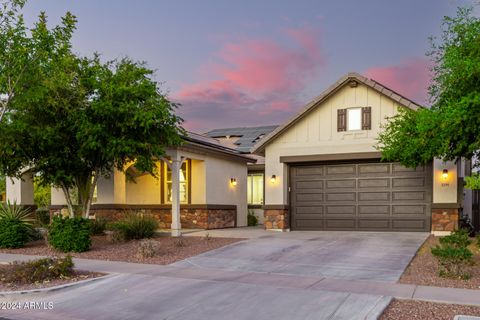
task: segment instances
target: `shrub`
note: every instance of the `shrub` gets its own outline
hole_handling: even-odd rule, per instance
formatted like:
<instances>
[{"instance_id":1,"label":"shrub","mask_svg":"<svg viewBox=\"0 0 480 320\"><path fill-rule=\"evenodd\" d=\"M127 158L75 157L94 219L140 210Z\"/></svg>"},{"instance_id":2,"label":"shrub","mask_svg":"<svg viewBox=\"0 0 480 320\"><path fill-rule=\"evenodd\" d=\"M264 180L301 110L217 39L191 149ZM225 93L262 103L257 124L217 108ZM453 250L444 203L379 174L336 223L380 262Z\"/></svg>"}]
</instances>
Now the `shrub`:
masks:
<instances>
[{"instance_id":1,"label":"shrub","mask_svg":"<svg viewBox=\"0 0 480 320\"><path fill-rule=\"evenodd\" d=\"M248 214L247 218L248 222L248 226L256 226L258 223L258 219L254 214L253 212L249 211Z\"/></svg>"},{"instance_id":2,"label":"shrub","mask_svg":"<svg viewBox=\"0 0 480 320\"><path fill-rule=\"evenodd\" d=\"M179 247L186 247L186 243L183 237L183 236L179 235L181 236L175 237L174 236L173 244L174 242L174 246Z\"/></svg>"},{"instance_id":3,"label":"shrub","mask_svg":"<svg viewBox=\"0 0 480 320\"><path fill-rule=\"evenodd\" d=\"M442 237L439 239L440 243L446 245L451 246L457 248L461 248L468 247L471 243L471 239L470 241L468 231L462 229L458 229L460 230L453 231L450 235Z\"/></svg>"},{"instance_id":4,"label":"shrub","mask_svg":"<svg viewBox=\"0 0 480 320\"><path fill-rule=\"evenodd\" d=\"M440 244L431 249L431 253L436 257L440 265L439 275L442 277L446 277L466 279L470 278L469 273L465 271L465 266L471 261L473 254L468 248L471 243L467 232L462 230L453 231L451 235L440 238Z\"/></svg>"},{"instance_id":5,"label":"shrub","mask_svg":"<svg viewBox=\"0 0 480 320\"><path fill-rule=\"evenodd\" d=\"M20 221L12 219L0 219L0 248L18 248L23 247L26 242L28 241L29 237L29 229L24 226Z\"/></svg>"},{"instance_id":6,"label":"shrub","mask_svg":"<svg viewBox=\"0 0 480 320\"><path fill-rule=\"evenodd\" d=\"M6 267L0 273L0 277L2 281L10 283L27 284L68 277L72 275L74 271L73 270L74 264L70 255L62 258L46 258L23 262L14 262Z\"/></svg>"},{"instance_id":7,"label":"shrub","mask_svg":"<svg viewBox=\"0 0 480 320\"><path fill-rule=\"evenodd\" d=\"M98 218L90 220L91 224L91 229L92 235L103 235L105 230L106 230L107 220L103 218Z\"/></svg>"},{"instance_id":8,"label":"shrub","mask_svg":"<svg viewBox=\"0 0 480 320\"><path fill-rule=\"evenodd\" d=\"M47 209L43 209L37 209L36 212L36 221L39 226L48 226L50 222L50 211Z\"/></svg>"},{"instance_id":9,"label":"shrub","mask_svg":"<svg viewBox=\"0 0 480 320\"><path fill-rule=\"evenodd\" d=\"M66 252L80 252L89 251L91 244L90 236L91 232L91 224L89 220L81 217L69 218L70 217L62 218L60 215L53 218L49 227L48 242L56 249Z\"/></svg>"},{"instance_id":10,"label":"shrub","mask_svg":"<svg viewBox=\"0 0 480 320\"><path fill-rule=\"evenodd\" d=\"M128 240L149 238L153 236L155 232L158 227L158 222L153 218L134 213L127 213L122 219L112 223L108 224L107 227L110 230L118 232L123 240Z\"/></svg>"},{"instance_id":11,"label":"shrub","mask_svg":"<svg viewBox=\"0 0 480 320\"><path fill-rule=\"evenodd\" d=\"M23 246L29 240L32 230L32 226L34 221L31 217L31 211L27 208L17 206L15 202L12 206L9 201L7 204L0 204L0 247L5 248L18 248Z\"/></svg>"},{"instance_id":12,"label":"shrub","mask_svg":"<svg viewBox=\"0 0 480 320\"><path fill-rule=\"evenodd\" d=\"M140 259L150 258L156 255L160 247L158 242L154 240L148 239L147 239L140 241L140 242L137 249L137 257L142 258Z\"/></svg>"}]
</instances>

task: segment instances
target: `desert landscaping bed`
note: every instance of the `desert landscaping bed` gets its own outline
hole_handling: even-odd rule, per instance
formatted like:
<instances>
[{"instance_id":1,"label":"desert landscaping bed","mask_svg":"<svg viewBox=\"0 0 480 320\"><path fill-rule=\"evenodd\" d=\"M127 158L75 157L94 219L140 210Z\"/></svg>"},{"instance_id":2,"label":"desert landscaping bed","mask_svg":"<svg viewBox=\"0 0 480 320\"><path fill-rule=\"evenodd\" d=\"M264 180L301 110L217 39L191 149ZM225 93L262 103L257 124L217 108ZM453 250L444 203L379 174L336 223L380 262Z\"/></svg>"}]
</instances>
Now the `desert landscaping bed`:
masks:
<instances>
[{"instance_id":1,"label":"desert landscaping bed","mask_svg":"<svg viewBox=\"0 0 480 320\"><path fill-rule=\"evenodd\" d=\"M3 281L0 281L0 292L17 291L30 290L35 289L52 287L65 284L72 283L88 279L95 278L106 275L102 273L91 272L79 270L76 270L72 276L60 279L55 279L47 281L26 284L26 283L18 284L20 283L7 283ZM10 268L10 265L0 265L0 271L6 268Z\"/></svg>"},{"instance_id":2,"label":"desert landscaping bed","mask_svg":"<svg viewBox=\"0 0 480 320\"><path fill-rule=\"evenodd\" d=\"M413 320L424 319L447 320L452 320L455 315L459 315L480 316L480 307L476 306L449 304L438 303L422 301L408 300L398 300L394 299L385 310L379 319L380 320Z\"/></svg>"},{"instance_id":3,"label":"desert landscaping bed","mask_svg":"<svg viewBox=\"0 0 480 320\"><path fill-rule=\"evenodd\" d=\"M439 277L439 267L436 259L431 252L431 248L439 243L439 238L432 235L425 242L419 250L399 280L400 283L433 286L475 289L480 289L480 250L476 245L475 240L469 247L473 254L473 261L472 265L468 266L466 270L470 273L471 278L467 280L445 278Z\"/></svg>"},{"instance_id":4,"label":"desert landscaping bed","mask_svg":"<svg viewBox=\"0 0 480 320\"><path fill-rule=\"evenodd\" d=\"M74 257L79 258L142 263L166 265L196 255L234 243L244 239L232 238L181 237L181 239L164 236L152 238L157 244L158 249L153 257L146 258L138 256L138 251L141 240L133 240L125 242L112 242L108 240L106 236L93 236L91 250L86 252L76 253L70 253ZM66 254L58 251L47 245L43 240L27 243L25 247L16 249L0 249L0 253L8 253L47 256L65 256Z\"/></svg>"}]
</instances>

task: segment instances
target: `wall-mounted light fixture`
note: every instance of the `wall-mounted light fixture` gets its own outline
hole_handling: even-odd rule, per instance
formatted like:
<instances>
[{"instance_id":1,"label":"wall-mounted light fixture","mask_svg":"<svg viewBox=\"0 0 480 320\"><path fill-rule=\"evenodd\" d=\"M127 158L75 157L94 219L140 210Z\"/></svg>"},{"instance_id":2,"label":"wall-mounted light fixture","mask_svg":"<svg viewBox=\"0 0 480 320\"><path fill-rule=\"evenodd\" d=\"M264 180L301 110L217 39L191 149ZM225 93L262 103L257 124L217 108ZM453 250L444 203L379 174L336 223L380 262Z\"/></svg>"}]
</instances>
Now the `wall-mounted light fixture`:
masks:
<instances>
[{"instance_id":1,"label":"wall-mounted light fixture","mask_svg":"<svg viewBox=\"0 0 480 320\"><path fill-rule=\"evenodd\" d=\"M276 175L272 175L270 179L270 181L271 183L275 183L276 181Z\"/></svg>"},{"instance_id":2,"label":"wall-mounted light fixture","mask_svg":"<svg viewBox=\"0 0 480 320\"><path fill-rule=\"evenodd\" d=\"M236 186L237 185L237 181L236 178L231 178L230 181L231 185Z\"/></svg>"},{"instance_id":3,"label":"wall-mounted light fixture","mask_svg":"<svg viewBox=\"0 0 480 320\"><path fill-rule=\"evenodd\" d=\"M449 179L448 178L448 169L443 169L442 174L442 178L445 180Z\"/></svg>"}]
</instances>

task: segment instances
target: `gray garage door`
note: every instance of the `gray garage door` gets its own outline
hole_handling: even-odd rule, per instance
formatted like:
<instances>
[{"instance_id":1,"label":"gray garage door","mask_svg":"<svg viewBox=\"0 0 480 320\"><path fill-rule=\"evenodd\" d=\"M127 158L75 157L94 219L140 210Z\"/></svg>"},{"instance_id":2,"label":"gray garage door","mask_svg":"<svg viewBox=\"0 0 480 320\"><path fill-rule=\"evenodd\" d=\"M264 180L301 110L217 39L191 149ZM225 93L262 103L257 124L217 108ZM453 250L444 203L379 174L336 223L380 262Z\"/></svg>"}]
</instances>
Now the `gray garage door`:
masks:
<instances>
[{"instance_id":1,"label":"gray garage door","mask_svg":"<svg viewBox=\"0 0 480 320\"><path fill-rule=\"evenodd\" d=\"M362 162L306 165L291 165L290 170L290 198L291 226L292 230L365 230L398 231L430 231L432 182L431 173L431 166L421 167L413 169L406 168L396 163Z\"/></svg>"}]
</instances>

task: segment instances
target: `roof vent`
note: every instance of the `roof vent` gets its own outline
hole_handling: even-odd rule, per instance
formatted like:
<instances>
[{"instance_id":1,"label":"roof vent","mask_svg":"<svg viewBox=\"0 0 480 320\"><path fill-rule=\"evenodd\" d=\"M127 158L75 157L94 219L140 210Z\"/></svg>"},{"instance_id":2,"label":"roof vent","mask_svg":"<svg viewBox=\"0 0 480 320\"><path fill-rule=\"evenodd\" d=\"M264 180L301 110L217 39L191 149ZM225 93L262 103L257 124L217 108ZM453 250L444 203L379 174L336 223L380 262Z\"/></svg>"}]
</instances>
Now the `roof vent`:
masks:
<instances>
[{"instance_id":1,"label":"roof vent","mask_svg":"<svg viewBox=\"0 0 480 320\"><path fill-rule=\"evenodd\" d=\"M358 86L358 82L354 80L351 80L349 83L349 87L354 88Z\"/></svg>"}]
</instances>

